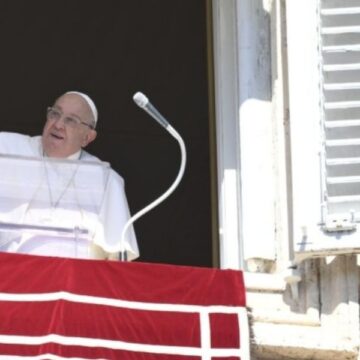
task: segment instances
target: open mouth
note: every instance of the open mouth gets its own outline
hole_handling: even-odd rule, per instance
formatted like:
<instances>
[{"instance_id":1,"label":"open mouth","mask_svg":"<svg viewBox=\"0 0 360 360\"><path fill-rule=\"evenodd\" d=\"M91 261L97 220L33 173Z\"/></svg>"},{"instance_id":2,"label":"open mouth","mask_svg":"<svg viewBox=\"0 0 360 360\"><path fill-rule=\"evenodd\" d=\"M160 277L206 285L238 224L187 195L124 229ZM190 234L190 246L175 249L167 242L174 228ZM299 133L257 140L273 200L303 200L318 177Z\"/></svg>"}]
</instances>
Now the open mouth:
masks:
<instances>
[{"instance_id":1,"label":"open mouth","mask_svg":"<svg viewBox=\"0 0 360 360\"><path fill-rule=\"evenodd\" d=\"M55 133L52 133L50 134L52 138L54 138L58 140L63 140L64 138L64 137L60 135Z\"/></svg>"}]
</instances>

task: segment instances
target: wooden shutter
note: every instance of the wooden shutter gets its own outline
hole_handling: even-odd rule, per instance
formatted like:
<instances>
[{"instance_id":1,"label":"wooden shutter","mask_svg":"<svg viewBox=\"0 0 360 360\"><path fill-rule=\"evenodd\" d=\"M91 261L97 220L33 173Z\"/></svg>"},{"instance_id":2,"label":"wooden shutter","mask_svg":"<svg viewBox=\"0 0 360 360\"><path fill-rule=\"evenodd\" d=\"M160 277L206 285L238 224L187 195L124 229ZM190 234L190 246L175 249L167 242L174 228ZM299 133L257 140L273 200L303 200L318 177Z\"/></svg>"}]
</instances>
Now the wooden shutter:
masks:
<instances>
[{"instance_id":1,"label":"wooden shutter","mask_svg":"<svg viewBox=\"0 0 360 360\"><path fill-rule=\"evenodd\" d=\"M319 31L321 61L320 66L322 77L321 81L322 103L322 118L324 141L322 163L323 177L323 207L325 224L323 228L327 231L355 230L356 221L360 219L360 2L352 0L321 0L319 15L320 22Z\"/></svg>"}]
</instances>

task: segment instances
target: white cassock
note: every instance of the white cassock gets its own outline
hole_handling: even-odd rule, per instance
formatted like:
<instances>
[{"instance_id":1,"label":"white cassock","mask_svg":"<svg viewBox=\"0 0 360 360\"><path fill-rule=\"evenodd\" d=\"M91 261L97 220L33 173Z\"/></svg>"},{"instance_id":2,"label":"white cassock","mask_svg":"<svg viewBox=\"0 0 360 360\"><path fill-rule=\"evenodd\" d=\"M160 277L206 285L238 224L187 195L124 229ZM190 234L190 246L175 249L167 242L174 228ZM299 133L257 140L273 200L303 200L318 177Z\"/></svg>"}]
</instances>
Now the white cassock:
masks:
<instances>
[{"instance_id":1,"label":"white cassock","mask_svg":"<svg viewBox=\"0 0 360 360\"><path fill-rule=\"evenodd\" d=\"M122 240L122 232L130 216L122 178L106 163L82 150L65 160L47 159L43 158L41 136L32 137L20 134L0 132L0 154L5 155L1 158L0 181L0 224L14 223L20 225L34 225L38 227L74 229L73 233L67 236L30 231L13 232L0 231L0 251L24 253L39 255L85 258L105 258L110 253L117 253L122 250L126 251L128 260L132 260L139 256L136 238L132 225L128 227ZM82 234L83 229L86 233Z\"/></svg>"}]
</instances>

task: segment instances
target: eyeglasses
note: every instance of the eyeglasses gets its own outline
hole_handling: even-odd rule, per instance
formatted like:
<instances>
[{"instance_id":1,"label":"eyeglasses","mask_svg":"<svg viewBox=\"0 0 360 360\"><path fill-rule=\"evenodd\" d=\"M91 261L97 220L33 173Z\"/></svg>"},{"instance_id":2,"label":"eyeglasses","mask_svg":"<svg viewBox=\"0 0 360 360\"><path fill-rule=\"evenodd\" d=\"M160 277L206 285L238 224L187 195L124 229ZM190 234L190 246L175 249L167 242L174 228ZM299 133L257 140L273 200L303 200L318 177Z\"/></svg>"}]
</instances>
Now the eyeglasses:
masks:
<instances>
[{"instance_id":1,"label":"eyeglasses","mask_svg":"<svg viewBox=\"0 0 360 360\"><path fill-rule=\"evenodd\" d=\"M96 128L92 125L82 121L79 119L74 117L66 116L63 119L65 125L74 128L78 127L79 125L83 125L88 127L91 129ZM48 107L47 110L47 119L50 120L54 120L56 121L60 119L63 115L61 111L57 109L52 107Z\"/></svg>"}]
</instances>

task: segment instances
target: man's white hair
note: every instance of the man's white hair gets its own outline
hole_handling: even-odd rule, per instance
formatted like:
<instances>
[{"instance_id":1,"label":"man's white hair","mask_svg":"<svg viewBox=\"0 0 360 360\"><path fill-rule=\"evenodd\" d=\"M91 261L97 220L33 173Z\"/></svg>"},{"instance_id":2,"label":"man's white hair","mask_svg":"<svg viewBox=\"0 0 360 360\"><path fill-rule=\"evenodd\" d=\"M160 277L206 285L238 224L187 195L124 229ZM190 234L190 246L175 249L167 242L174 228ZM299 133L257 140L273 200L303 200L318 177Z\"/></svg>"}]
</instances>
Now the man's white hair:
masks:
<instances>
[{"instance_id":1,"label":"man's white hair","mask_svg":"<svg viewBox=\"0 0 360 360\"><path fill-rule=\"evenodd\" d=\"M90 108L94 119L94 125L96 126L98 119L98 112L96 106L94 102L87 94L77 91L69 91L64 94L76 94L82 97L86 102Z\"/></svg>"}]
</instances>

